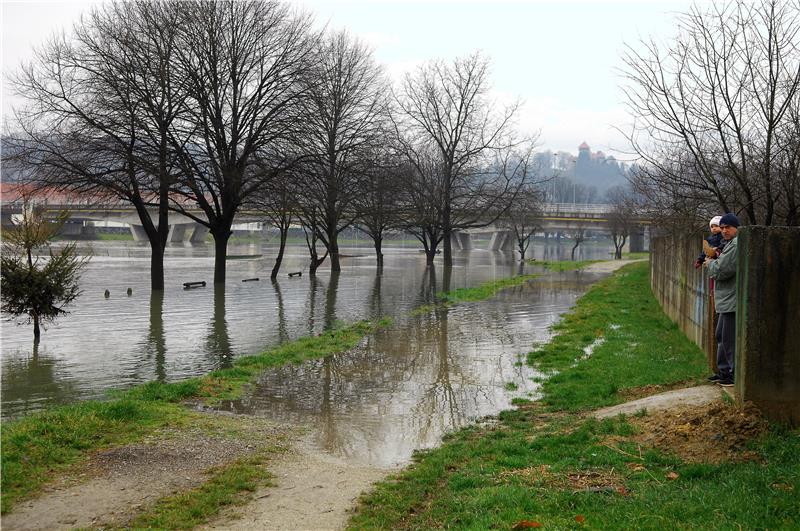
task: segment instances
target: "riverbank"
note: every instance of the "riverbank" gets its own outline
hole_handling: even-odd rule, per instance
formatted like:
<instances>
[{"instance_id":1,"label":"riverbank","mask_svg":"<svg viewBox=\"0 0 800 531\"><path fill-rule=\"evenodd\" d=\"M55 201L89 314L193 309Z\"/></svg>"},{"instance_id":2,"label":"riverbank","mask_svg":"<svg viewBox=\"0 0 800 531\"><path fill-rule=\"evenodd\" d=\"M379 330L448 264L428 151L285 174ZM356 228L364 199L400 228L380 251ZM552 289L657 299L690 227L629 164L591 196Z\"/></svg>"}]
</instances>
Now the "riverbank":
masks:
<instances>
[{"instance_id":1,"label":"riverbank","mask_svg":"<svg viewBox=\"0 0 800 531\"><path fill-rule=\"evenodd\" d=\"M527 362L551 374L542 381L540 401L519 403L519 408L451 435L440 448L418 453L414 463L363 497L349 525L354 529L411 529L426 528L515 529L534 528L661 529L672 526L711 529L746 528L788 528L800 521L798 497L800 464L800 434L767 424L752 408L738 409L728 399L649 414L644 410L630 416L595 419L594 410L667 390L704 384L705 358L662 313L649 289L647 263L630 265L590 289L556 327L557 336L531 353Z\"/></svg>"},{"instance_id":2,"label":"riverbank","mask_svg":"<svg viewBox=\"0 0 800 531\"><path fill-rule=\"evenodd\" d=\"M351 349L365 337L388 324L386 319L376 322L364 322L284 344L260 355L237 359L231 368L218 370L206 376L167 384L153 382L116 394L108 401L90 401L50 409L3 425L3 513L16 509L2 520L10 528L49 528L62 526L117 525L131 522L140 527L191 527L211 517L223 507L240 503L249 497L248 493L269 481L271 465L283 448L274 440L297 439L296 433L257 421L275 436L251 439L253 417L224 415L205 406L237 399L264 369L322 357ZM501 287L493 281L490 289L483 285L459 292L471 300L488 297ZM527 276L504 279L502 288L527 282ZM147 476L160 469L175 473L145 481ZM200 412L184 408L186 401L203 407ZM219 444L232 446L230 452L213 452ZM73 503L85 496L92 497L92 503ZM370 482L385 474L382 470L379 476L368 474ZM228 443L210 443L228 438ZM203 441L198 447L190 442Z\"/></svg>"}]
</instances>

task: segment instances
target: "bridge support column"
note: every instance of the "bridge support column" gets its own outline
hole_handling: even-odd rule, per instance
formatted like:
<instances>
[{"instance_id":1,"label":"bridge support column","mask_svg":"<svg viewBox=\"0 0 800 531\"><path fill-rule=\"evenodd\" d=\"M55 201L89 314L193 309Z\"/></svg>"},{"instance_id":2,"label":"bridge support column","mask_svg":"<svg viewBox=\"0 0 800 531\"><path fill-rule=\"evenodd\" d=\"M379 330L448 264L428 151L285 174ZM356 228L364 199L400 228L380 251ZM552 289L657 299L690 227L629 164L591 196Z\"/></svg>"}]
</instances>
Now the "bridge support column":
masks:
<instances>
[{"instance_id":1,"label":"bridge support column","mask_svg":"<svg viewBox=\"0 0 800 531\"><path fill-rule=\"evenodd\" d=\"M471 235L469 233L459 232L452 232L451 235L451 241L453 248L459 250L464 251L472 249Z\"/></svg>"},{"instance_id":2,"label":"bridge support column","mask_svg":"<svg viewBox=\"0 0 800 531\"><path fill-rule=\"evenodd\" d=\"M208 227L199 223L194 223L192 227L190 238L190 243L206 243L206 237L209 232Z\"/></svg>"},{"instance_id":3,"label":"bridge support column","mask_svg":"<svg viewBox=\"0 0 800 531\"><path fill-rule=\"evenodd\" d=\"M515 242L511 231L505 230L507 231L498 231L493 234L489 244L489 250L494 251L513 251Z\"/></svg>"},{"instance_id":4,"label":"bridge support column","mask_svg":"<svg viewBox=\"0 0 800 531\"><path fill-rule=\"evenodd\" d=\"M169 231L167 239L168 242L183 242L187 229L190 226L186 224L174 224L170 226Z\"/></svg>"},{"instance_id":5,"label":"bridge support column","mask_svg":"<svg viewBox=\"0 0 800 531\"><path fill-rule=\"evenodd\" d=\"M645 227L635 227L630 234L624 250L627 252L642 252L646 250Z\"/></svg>"},{"instance_id":6,"label":"bridge support column","mask_svg":"<svg viewBox=\"0 0 800 531\"><path fill-rule=\"evenodd\" d=\"M148 241L147 235L142 225L132 224L128 227L130 227L130 231L133 237L134 241Z\"/></svg>"}]
</instances>

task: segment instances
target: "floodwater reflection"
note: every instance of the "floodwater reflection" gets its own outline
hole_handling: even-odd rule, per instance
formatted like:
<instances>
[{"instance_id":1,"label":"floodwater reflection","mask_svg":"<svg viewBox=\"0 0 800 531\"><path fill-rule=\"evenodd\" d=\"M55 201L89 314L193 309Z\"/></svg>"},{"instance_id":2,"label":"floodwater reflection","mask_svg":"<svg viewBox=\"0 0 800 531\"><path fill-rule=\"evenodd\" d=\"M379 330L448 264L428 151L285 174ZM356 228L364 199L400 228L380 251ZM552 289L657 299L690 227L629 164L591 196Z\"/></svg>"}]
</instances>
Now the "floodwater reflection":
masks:
<instances>
[{"instance_id":1,"label":"floodwater reflection","mask_svg":"<svg viewBox=\"0 0 800 531\"><path fill-rule=\"evenodd\" d=\"M490 300L447 307L438 306L425 313L407 315L388 328L379 331L348 352L292 366L277 368L264 373L249 396L225 406L240 413L263 416L279 422L310 426L315 443L322 449L347 459L379 466L390 466L408 461L414 450L435 446L445 433L482 417L509 407L514 397L537 398L538 385L532 380L538 374L523 361L533 344L548 339L548 329L595 277L573 275L565 282L564 274L513 288ZM437 270L431 267L421 278L421 290L427 295L435 284ZM372 288L380 285L378 275Z\"/></svg>"},{"instance_id":2,"label":"floodwater reflection","mask_svg":"<svg viewBox=\"0 0 800 531\"><path fill-rule=\"evenodd\" d=\"M343 272L334 274L324 266L314 277L307 274L308 252L303 246L289 246L284 257L284 271L303 271L303 276L288 278L284 272L274 283L267 280L277 249L268 245L231 246L230 253L264 257L229 261L225 290L213 287L213 249L209 246L168 246L165 262L165 291L150 293L149 247L133 243L91 242L95 253L80 280L82 293L66 314L43 332L40 345L34 351L30 327L2 320L2 415L5 419L52 404L105 396L107 390L123 388L149 381L175 381L229 366L237 356L257 353L283 342L318 333L337 324L388 315L400 320L420 305L433 301L437 292L472 286L530 270L530 266L518 264L513 253L479 251L455 252L453 268L426 267L424 254L400 247L386 248L384 268L378 269L370 250L353 248L342 257ZM553 288L563 299L555 306L566 310L579 287ZM439 333L453 337L453 315L460 315L460 305L445 316L433 317L447 327ZM587 248L581 259L608 257L608 247ZM207 280L208 287L184 291L182 282ZM549 321L531 317L537 329L546 331ZM579 278L577 273L560 275L561 280ZM241 282L254 277L266 279L259 282ZM392 363L403 366L406 362L392 357ZM560 248L557 253L569 255L569 248ZM530 344L520 344L519 353L527 350ZM112 293L108 299L102 295L106 288ZM482 327L480 319L469 326Z\"/></svg>"}]
</instances>

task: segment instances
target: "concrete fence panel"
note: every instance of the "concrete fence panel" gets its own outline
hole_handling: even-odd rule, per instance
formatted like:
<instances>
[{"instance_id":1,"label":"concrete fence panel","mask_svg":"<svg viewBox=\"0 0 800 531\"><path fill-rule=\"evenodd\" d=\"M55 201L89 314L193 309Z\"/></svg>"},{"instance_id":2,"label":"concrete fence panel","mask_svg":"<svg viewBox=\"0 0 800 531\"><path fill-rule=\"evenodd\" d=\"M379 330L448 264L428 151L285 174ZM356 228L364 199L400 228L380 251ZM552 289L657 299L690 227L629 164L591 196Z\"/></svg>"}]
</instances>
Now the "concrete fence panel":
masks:
<instances>
[{"instance_id":1,"label":"concrete fence panel","mask_svg":"<svg viewBox=\"0 0 800 531\"><path fill-rule=\"evenodd\" d=\"M736 387L737 400L754 402L769 419L800 426L800 228L751 226L741 228L738 233ZM651 288L666 314L679 325L680 329L707 354L710 369L715 369L716 343L713 333L715 317L705 268L694 269L693 262L700 253L702 243L700 238L657 237L651 242Z\"/></svg>"},{"instance_id":2,"label":"concrete fence panel","mask_svg":"<svg viewBox=\"0 0 800 531\"><path fill-rule=\"evenodd\" d=\"M702 238L694 239L670 237L656 237L651 242L651 288L664 311L680 328L684 333L706 353L711 371L716 370L716 342L713 335L714 321L713 303L710 296L709 283L705 268L694 269L693 263L702 251Z\"/></svg>"},{"instance_id":3,"label":"concrete fence panel","mask_svg":"<svg viewBox=\"0 0 800 531\"><path fill-rule=\"evenodd\" d=\"M800 228L751 226L740 229L738 237L737 310L736 387L737 395L741 400L752 401L771 419L800 426Z\"/></svg>"}]
</instances>

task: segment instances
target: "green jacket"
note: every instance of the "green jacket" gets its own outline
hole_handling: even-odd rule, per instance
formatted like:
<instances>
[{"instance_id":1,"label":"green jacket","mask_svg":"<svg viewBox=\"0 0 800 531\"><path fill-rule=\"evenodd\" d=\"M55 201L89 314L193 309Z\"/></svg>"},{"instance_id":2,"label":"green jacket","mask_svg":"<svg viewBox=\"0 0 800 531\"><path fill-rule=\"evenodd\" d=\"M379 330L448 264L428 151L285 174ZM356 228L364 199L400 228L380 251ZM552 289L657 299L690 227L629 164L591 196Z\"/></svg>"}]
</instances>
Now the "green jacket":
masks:
<instances>
[{"instance_id":1,"label":"green jacket","mask_svg":"<svg viewBox=\"0 0 800 531\"><path fill-rule=\"evenodd\" d=\"M708 266L708 275L715 280L714 289L714 295L715 309L717 313L737 312L736 293L737 253L737 237L733 237L725 246L719 258L711 262Z\"/></svg>"}]
</instances>

